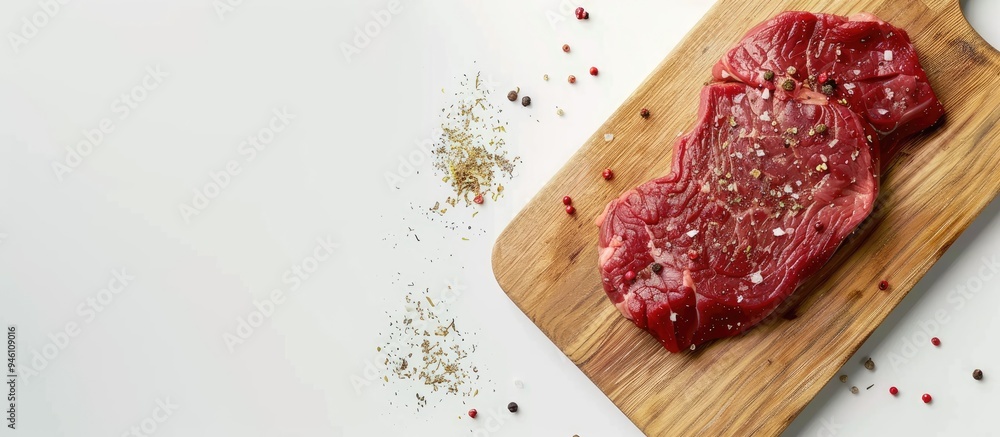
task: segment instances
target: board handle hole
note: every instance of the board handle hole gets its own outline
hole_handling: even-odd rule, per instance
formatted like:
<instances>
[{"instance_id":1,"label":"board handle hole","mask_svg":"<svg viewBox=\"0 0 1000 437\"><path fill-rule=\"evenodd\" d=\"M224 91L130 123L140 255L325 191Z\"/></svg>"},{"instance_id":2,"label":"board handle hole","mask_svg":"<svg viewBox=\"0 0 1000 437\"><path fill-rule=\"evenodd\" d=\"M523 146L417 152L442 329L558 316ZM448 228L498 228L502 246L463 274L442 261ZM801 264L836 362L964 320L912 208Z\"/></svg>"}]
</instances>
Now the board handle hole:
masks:
<instances>
[{"instance_id":1,"label":"board handle hole","mask_svg":"<svg viewBox=\"0 0 1000 437\"><path fill-rule=\"evenodd\" d=\"M982 38L994 48L1000 47L1000 26L996 26L1000 19L1000 1L994 0L960 0L959 2L963 14L970 24Z\"/></svg>"}]
</instances>

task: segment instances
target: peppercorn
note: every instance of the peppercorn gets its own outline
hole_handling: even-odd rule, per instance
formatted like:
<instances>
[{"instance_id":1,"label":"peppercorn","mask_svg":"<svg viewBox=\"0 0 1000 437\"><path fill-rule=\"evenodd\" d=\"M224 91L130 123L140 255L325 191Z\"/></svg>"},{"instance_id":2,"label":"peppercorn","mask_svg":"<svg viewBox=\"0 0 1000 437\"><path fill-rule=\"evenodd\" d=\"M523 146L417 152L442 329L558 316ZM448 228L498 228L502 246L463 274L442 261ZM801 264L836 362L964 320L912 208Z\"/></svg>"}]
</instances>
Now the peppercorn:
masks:
<instances>
[{"instance_id":1,"label":"peppercorn","mask_svg":"<svg viewBox=\"0 0 1000 437\"><path fill-rule=\"evenodd\" d=\"M568 215L572 215L575 214L575 207L571 205L567 206L566 206L565 210Z\"/></svg>"},{"instance_id":2,"label":"peppercorn","mask_svg":"<svg viewBox=\"0 0 1000 437\"><path fill-rule=\"evenodd\" d=\"M934 337L930 340L933 346L940 346L941 342L939 338L935 337Z\"/></svg>"},{"instance_id":3,"label":"peppercorn","mask_svg":"<svg viewBox=\"0 0 1000 437\"><path fill-rule=\"evenodd\" d=\"M872 359L870 358L869 358L865 361L864 366L867 370L873 370L875 369L875 365Z\"/></svg>"},{"instance_id":4,"label":"peppercorn","mask_svg":"<svg viewBox=\"0 0 1000 437\"><path fill-rule=\"evenodd\" d=\"M473 198L474 203L479 204L483 204L484 202L484 198L482 194L478 194Z\"/></svg>"},{"instance_id":5,"label":"peppercorn","mask_svg":"<svg viewBox=\"0 0 1000 437\"><path fill-rule=\"evenodd\" d=\"M859 392L859 390L857 386L852 386L850 389L851 393L854 394L858 394Z\"/></svg>"},{"instance_id":6,"label":"peppercorn","mask_svg":"<svg viewBox=\"0 0 1000 437\"><path fill-rule=\"evenodd\" d=\"M898 388L894 386L893 386L889 388L889 393L894 396L898 394Z\"/></svg>"},{"instance_id":7,"label":"peppercorn","mask_svg":"<svg viewBox=\"0 0 1000 437\"><path fill-rule=\"evenodd\" d=\"M787 67L786 71L788 75L795 75L797 71L797 70L794 66L791 66Z\"/></svg>"},{"instance_id":8,"label":"peppercorn","mask_svg":"<svg viewBox=\"0 0 1000 437\"><path fill-rule=\"evenodd\" d=\"M775 74L772 70L768 70L764 72L763 77L765 81L770 81L774 79Z\"/></svg>"},{"instance_id":9,"label":"peppercorn","mask_svg":"<svg viewBox=\"0 0 1000 437\"><path fill-rule=\"evenodd\" d=\"M513 90L509 92L507 96L508 99L513 102L517 100L518 96L518 92L515 90Z\"/></svg>"},{"instance_id":10,"label":"peppercorn","mask_svg":"<svg viewBox=\"0 0 1000 437\"><path fill-rule=\"evenodd\" d=\"M845 383L848 381L848 376L845 374L839 377L840 382Z\"/></svg>"},{"instance_id":11,"label":"peppercorn","mask_svg":"<svg viewBox=\"0 0 1000 437\"><path fill-rule=\"evenodd\" d=\"M883 280L878 284L878 288L883 291L888 289L889 285L888 281L884 280Z\"/></svg>"},{"instance_id":12,"label":"peppercorn","mask_svg":"<svg viewBox=\"0 0 1000 437\"><path fill-rule=\"evenodd\" d=\"M831 97L834 93L835 89L833 86L829 85L823 85L821 88L821 92L826 95Z\"/></svg>"},{"instance_id":13,"label":"peppercorn","mask_svg":"<svg viewBox=\"0 0 1000 437\"><path fill-rule=\"evenodd\" d=\"M610 168L606 168L602 173L602 177L606 180L611 180L614 176L613 172Z\"/></svg>"},{"instance_id":14,"label":"peppercorn","mask_svg":"<svg viewBox=\"0 0 1000 437\"><path fill-rule=\"evenodd\" d=\"M982 370L978 369L975 369L972 374L973 378L976 380L982 380L983 376L983 374Z\"/></svg>"},{"instance_id":15,"label":"peppercorn","mask_svg":"<svg viewBox=\"0 0 1000 437\"><path fill-rule=\"evenodd\" d=\"M469 417L474 419L475 418L477 417L478 413L476 409L470 409L468 412Z\"/></svg>"},{"instance_id":16,"label":"peppercorn","mask_svg":"<svg viewBox=\"0 0 1000 437\"><path fill-rule=\"evenodd\" d=\"M817 124L814 128L814 131L819 134L823 134L823 133L827 132L828 128L826 124L820 123L821 124Z\"/></svg>"},{"instance_id":17,"label":"peppercorn","mask_svg":"<svg viewBox=\"0 0 1000 437\"><path fill-rule=\"evenodd\" d=\"M624 278L627 282L631 282L635 280L636 276L635 272L631 270L630 270L625 273Z\"/></svg>"},{"instance_id":18,"label":"peppercorn","mask_svg":"<svg viewBox=\"0 0 1000 437\"><path fill-rule=\"evenodd\" d=\"M562 51L569 53L571 50L570 46L568 44L564 44L562 47Z\"/></svg>"},{"instance_id":19,"label":"peppercorn","mask_svg":"<svg viewBox=\"0 0 1000 437\"><path fill-rule=\"evenodd\" d=\"M924 403L930 403L932 400L932 398L930 394L924 393L921 398Z\"/></svg>"},{"instance_id":20,"label":"peppercorn","mask_svg":"<svg viewBox=\"0 0 1000 437\"><path fill-rule=\"evenodd\" d=\"M782 88L786 91L793 91L795 88L795 84L793 80L791 79L787 79L781 84Z\"/></svg>"},{"instance_id":21,"label":"peppercorn","mask_svg":"<svg viewBox=\"0 0 1000 437\"><path fill-rule=\"evenodd\" d=\"M651 266L651 270L655 273L659 273L662 271L663 267L661 264L657 263L653 263ZM980 375L981 377L981 373L980 371Z\"/></svg>"},{"instance_id":22,"label":"peppercorn","mask_svg":"<svg viewBox=\"0 0 1000 437\"><path fill-rule=\"evenodd\" d=\"M576 78L574 75L570 75L568 78L568 82L572 84L576 82Z\"/></svg>"},{"instance_id":23,"label":"peppercorn","mask_svg":"<svg viewBox=\"0 0 1000 437\"><path fill-rule=\"evenodd\" d=\"M640 111L640 116L643 118L649 118L650 116L650 112L648 109L644 108L643 107Z\"/></svg>"},{"instance_id":24,"label":"peppercorn","mask_svg":"<svg viewBox=\"0 0 1000 437\"><path fill-rule=\"evenodd\" d=\"M595 67L591 67L589 71L590 75L595 76L597 76L599 72L599 70Z\"/></svg>"},{"instance_id":25,"label":"peppercorn","mask_svg":"<svg viewBox=\"0 0 1000 437\"><path fill-rule=\"evenodd\" d=\"M522 99L522 105L525 107L530 106L531 102L531 98L528 96L524 96Z\"/></svg>"},{"instance_id":26,"label":"peppercorn","mask_svg":"<svg viewBox=\"0 0 1000 437\"><path fill-rule=\"evenodd\" d=\"M517 403L513 402L511 402L507 405L507 409L512 413L516 413L518 411L518 407Z\"/></svg>"},{"instance_id":27,"label":"peppercorn","mask_svg":"<svg viewBox=\"0 0 1000 437\"><path fill-rule=\"evenodd\" d=\"M562 200L563 204L568 206L572 204L572 199L571 197L567 195L568 196L564 196Z\"/></svg>"}]
</instances>

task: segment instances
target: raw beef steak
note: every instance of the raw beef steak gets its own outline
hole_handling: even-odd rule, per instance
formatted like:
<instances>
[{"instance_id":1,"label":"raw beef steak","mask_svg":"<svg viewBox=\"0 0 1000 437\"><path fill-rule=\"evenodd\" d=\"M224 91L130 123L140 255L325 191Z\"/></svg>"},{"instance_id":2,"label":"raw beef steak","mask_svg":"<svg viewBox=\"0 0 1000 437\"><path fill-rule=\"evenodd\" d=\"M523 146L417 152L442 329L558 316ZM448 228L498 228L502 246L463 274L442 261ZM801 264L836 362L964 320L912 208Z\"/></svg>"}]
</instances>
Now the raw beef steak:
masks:
<instances>
[{"instance_id":1,"label":"raw beef steak","mask_svg":"<svg viewBox=\"0 0 1000 437\"><path fill-rule=\"evenodd\" d=\"M785 12L754 28L722 58L712 71L717 80L734 80L775 90L780 89L785 80L792 79L796 88L806 87L822 94L825 85L828 95L817 95L817 102L823 104L828 96L831 103L841 102L863 117L883 137L881 158L883 167L887 165L898 150L901 140L936 123L945 112L937 99L918 60L916 52L906 32L887 23L870 14L864 13L849 17L803 12ZM774 72L771 81L764 78L766 71Z\"/></svg>"},{"instance_id":2,"label":"raw beef steak","mask_svg":"<svg viewBox=\"0 0 1000 437\"><path fill-rule=\"evenodd\" d=\"M677 352L716 338L738 335L767 316L807 278L817 271L871 210L878 191L880 174L906 137L934 125L944 114L906 33L866 13L848 17L789 11L755 27L712 70L719 83L707 85L702 92L697 125L674 145L674 163L670 175L649 182L611 202L599 220L599 261L604 289L620 311L641 328L648 330L670 351Z\"/></svg>"},{"instance_id":3,"label":"raw beef steak","mask_svg":"<svg viewBox=\"0 0 1000 437\"><path fill-rule=\"evenodd\" d=\"M600 262L604 288L620 312L651 333L670 351L676 352L715 338L737 335L765 317L807 277L828 261L837 247L871 211L877 191L877 160L867 139L871 131L864 121L842 105L809 105L794 100L764 99L760 89L736 83L708 85L702 92L699 117L695 129L676 143L671 174L647 183L611 202L598 222Z\"/></svg>"}]
</instances>

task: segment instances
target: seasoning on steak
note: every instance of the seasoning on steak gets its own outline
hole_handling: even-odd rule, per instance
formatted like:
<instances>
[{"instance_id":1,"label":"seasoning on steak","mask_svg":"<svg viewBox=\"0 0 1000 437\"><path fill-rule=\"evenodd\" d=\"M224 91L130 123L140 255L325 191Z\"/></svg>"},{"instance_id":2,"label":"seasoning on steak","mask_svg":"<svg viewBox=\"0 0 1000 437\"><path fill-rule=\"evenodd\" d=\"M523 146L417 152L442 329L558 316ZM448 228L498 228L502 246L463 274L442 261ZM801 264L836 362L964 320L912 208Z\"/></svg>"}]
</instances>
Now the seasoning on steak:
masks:
<instances>
[{"instance_id":1,"label":"seasoning on steak","mask_svg":"<svg viewBox=\"0 0 1000 437\"><path fill-rule=\"evenodd\" d=\"M789 77L796 81L796 89L811 86L813 91L822 93L824 86L828 86L830 104L845 101L847 106L864 118L883 137L881 159L884 168L895 154L902 140L935 124L944 114L944 108L937 99L918 60L917 54L906 32L887 23L868 13L857 14L850 17L802 12L785 12L754 28L716 64L712 73L717 80L739 81L748 84L773 88L773 84ZM775 77L771 82L764 79L765 71L774 71ZM824 105L827 96L822 94L816 102ZM794 68L795 74L788 75L788 67Z\"/></svg>"},{"instance_id":2,"label":"seasoning on steak","mask_svg":"<svg viewBox=\"0 0 1000 437\"><path fill-rule=\"evenodd\" d=\"M860 118L841 105L809 105L792 100L764 99L759 89L741 84L711 84L702 91L699 119L694 131L681 138L675 146L672 173L647 183L609 203L598 224L600 228L599 253L604 289L623 315L650 332L669 350L675 352L712 339L738 334L764 318L805 279L829 259L837 247L871 211L877 191L877 161L867 140L870 130ZM825 135L809 134L820 123L829 127ZM630 270L636 276L632 282L625 279ZM817 233L813 224L821 222L823 230ZM658 274L650 266L659 263Z\"/></svg>"},{"instance_id":3,"label":"seasoning on steak","mask_svg":"<svg viewBox=\"0 0 1000 437\"><path fill-rule=\"evenodd\" d=\"M691 132L677 140L671 174L644 184L612 201L597 222L599 229L599 263L605 292L625 317L652 334L670 351L677 352L716 338L738 335L766 317L807 278L816 272L871 211L878 191L880 166L893 156L903 139L934 124L943 114L906 34L869 14L843 17L789 11L756 27L713 68L715 77L726 82L707 85L702 91L697 122Z\"/></svg>"}]
</instances>

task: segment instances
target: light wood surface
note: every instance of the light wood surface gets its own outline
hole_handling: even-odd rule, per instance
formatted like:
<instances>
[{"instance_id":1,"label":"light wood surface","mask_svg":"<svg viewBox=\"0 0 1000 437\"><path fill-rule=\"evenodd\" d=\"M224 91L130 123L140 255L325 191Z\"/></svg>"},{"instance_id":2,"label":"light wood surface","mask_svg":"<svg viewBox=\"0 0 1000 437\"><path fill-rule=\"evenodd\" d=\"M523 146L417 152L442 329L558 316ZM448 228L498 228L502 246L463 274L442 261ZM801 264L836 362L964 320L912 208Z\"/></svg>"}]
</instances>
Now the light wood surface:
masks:
<instances>
[{"instance_id":1,"label":"light wood surface","mask_svg":"<svg viewBox=\"0 0 1000 437\"><path fill-rule=\"evenodd\" d=\"M500 285L541 330L645 433L652 436L700 435L775 435L782 432L1000 190L1000 93L995 90L1000 74L1000 55L974 32L962 15L957 0L778 0L762 1L720 0L698 25L511 223L494 246L493 267ZM803 285L772 317L743 336L713 342L692 353L671 354L618 313L601 289L597 266L595 219L609 200L643 182L669 172L671 149L678 134L691 128L702 84L710 79L711 65L754 24L790 9L846 15L866 11L908 31L948 116L942 128L912 139L888 169L874 214L814 278ZM572 195L577 216L566 216L560 198ZM605 166L615 169L616 178L608 183L599 177ZM650 108L653 117L645 121L637 115L642 107ZM892 284L887 292L876 287L883 278ZM615 140L605 143L604 133L614 133Z\"/></svg>"}]
</instances>

